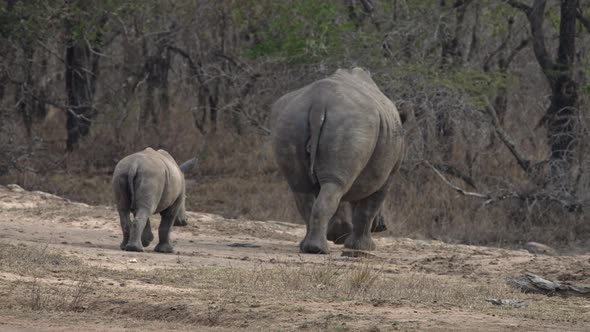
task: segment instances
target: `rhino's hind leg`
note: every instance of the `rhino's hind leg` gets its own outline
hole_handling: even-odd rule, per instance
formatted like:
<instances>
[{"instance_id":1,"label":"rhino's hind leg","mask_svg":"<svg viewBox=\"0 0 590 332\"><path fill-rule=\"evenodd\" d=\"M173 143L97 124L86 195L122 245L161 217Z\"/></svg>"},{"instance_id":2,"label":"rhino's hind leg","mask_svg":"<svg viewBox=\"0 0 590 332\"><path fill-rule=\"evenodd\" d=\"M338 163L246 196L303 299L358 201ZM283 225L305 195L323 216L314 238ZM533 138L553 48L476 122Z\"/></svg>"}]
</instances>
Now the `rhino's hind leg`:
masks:
<instances>
[{"instance_id":1,"label":"rhino's hind leg","mask_svg":"<svg viewBox=\"0 0 590 332\"><path fill-rule=\"evenodd\" d=\"M161 213L161 220L160 225L158 230L159 242L154 249L154 251L162 253L174 253L174 248L170 240L170 235L173 223L178 213L178 208L176 204L170 208L166 210Z\"/></svg>"},{"instance_id":2,"label":"rhino's hind leg","mask_svg":"<svg viewBox=\"0 0 590 332\"><path fill-rule=\"evenodd\" d=\"M297 208L307 227L310 219L312 207L314 203L315 197L313 194L307 193L299 193L293 192Z\"/></svg>"},{"instance_id":3,"label":"rhino's hind leg","mask_svg":"<svg viewBox=\"0 0 590 332\"><path fill-rule=\"evenodd\" d=\"M336 244L343 244L352 231L352 227L350 211L350 203L346 202L341 202L338 209L334 215L330 220L328 227L327 238L330 241L332 241Z\"/></svg>"},{"instance_id":4,"label":"rhino's hind leg","mask_svg":"<svg viewBox=\"0 0 590 332\"><path fill-rule=\"evenodd\" d=\"M371 230L373 221L381 208L385 197L385 190L381 190L355 203L353 211L353 230L351 235L346 240L344 245L346 248L360 250L373 250L377 247L371 237Z\"/></svg>"},{"instance_id":5,"label":"rhino's hind leg","mask_svg":"<svg viewBox=\"0 0 590 332\"><path fill-rule=\"evenodd\" d=\"M329 183L321 187L320 192L313 205L310 218L307 227L307 233L304 239L300 244L300 249L303 253L326 254L329 252L327 240L327 230L329 221L337 210L343 193L341 187L335 184Z\"/></svg>"},{"instance_id":6,"label":"rhino's hind leg","mask_svg":"<svg viewBox=\"0 0 590 332\"><path fill-rule=\"evenodd\" d=\"M125 250L127 244L129 240L130 228L130 213L129 211L119 210L120 222L121 227L123 235L123 239L120 245L120 250Z\"/></svg>"},{"instance_id":7,"label":"rhino's hind leg","mask_svg":"<svg viewBox=\"0 0 590 332\"><path fill-rule=\"evenodd\" d=\"M143 247L141 241L141 234L143 234L145 230L146 225L149 218L150 213L144 209L139 209L136 213L134 220L130 223L130 227L129 240L125 248L126 251L130 251L143 252Z\"/></svg>"},{"instance_id":8,"label":"rhino's hind leg","mask_svg":"<svg viewBox=\"0 0 590 332\"><path fill-rule=\"evenodd\" d=\"M142 233L141 240L142 246L145 247L149 246L149 244L153 241L154 237L152 232L151 227L150 219L148 218L146 222L146 225Z\"/></svg>"}]
</instances>

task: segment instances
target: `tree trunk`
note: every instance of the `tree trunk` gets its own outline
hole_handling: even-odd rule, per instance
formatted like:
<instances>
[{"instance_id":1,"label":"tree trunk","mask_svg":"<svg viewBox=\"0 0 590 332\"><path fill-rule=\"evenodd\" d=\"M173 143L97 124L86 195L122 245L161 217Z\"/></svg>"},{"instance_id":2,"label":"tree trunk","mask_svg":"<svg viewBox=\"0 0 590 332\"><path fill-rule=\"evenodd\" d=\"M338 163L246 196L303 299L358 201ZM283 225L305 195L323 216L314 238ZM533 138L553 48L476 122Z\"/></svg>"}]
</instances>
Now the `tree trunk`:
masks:
<instances>
[{"instance_id":1,"label":"tree trunk","mask_svg":"<svg viewBox=\"0 0 590 332\"><path fill-rule=\"evenodd\" d=\"M467 60L470 61L474 59L478 55L480 47L480 40L478 34L480 23L480 18L481 6L480 2L476 2L475 5L474 22L471 35L471 39L467 56Z\"/></svg>"},{"instance_id":2,"label":"tree trunk","mask_svg":"<svg viewBox=\"0 0 590 332\"><path fill-rule=\"evenodd\" d=\"M460 41L464 28L465 14L468 6L472 0L455 0L452 5L450 0L439 0L439 5L441 12L441 18L439 28L441 49L440 68L444 70L458 68L463 65L463 46ZM451 158L453 145L452 138L454 134L454 130L452 120L448 110L439 110L436 114L436 133L441 146L444 151L445 159ZM450 10L456 10L454 23L450 11Z\"/></svg>"},{"instance_id":3,"label":"tree trunk","mask_svg":"<svg viewBox=\"0 0 590 332\"><path fill-rule=\"evenodd\" d=\"M33 78L32 67L34 52L34 50L27 41L23 41L21 48L23 52L23 64L22 62L24 80L21 84L18 92L16 95L18 110L22 118L28 140L30 141L32 137L32 129L34 105L34 101L32 97Z\"/></svg>"},{"instance_id":4,"label":"tree trunk","mask_svg":"<svg viewBox=\"0 0 590 332\"><path fill-rule=\"evenodd\" d=\"M145 59L144 71L147 76L146 84L147 84L144 104L144 108L141 113L141 124L144 125L151 119L151 123L157 134L158 132L159 113L168 113L169 103L168 78L171 66L171 60L170 47L172 44L172 37L170 33L166 32L158 35L158 39L155 53L150 55L147 46L147 41L144 40L144 55ZM157 105L154 101L155 98Z\"/></svg>"},{"instance_id":5,"label":"tree trunk","mask_svg":"<svg viewBox=\"0 0 590 332\"><path fill-rule=\"evenodd\" d=\"M438 0L442 15L439 28L440 33L441 51L441 68L457 67L463 65L463 45L461 45L461 35L464 30L464 25L466 10L472 0L457 0L452 6L449 4L450 0ZM456 10L454 24L452 23L451 16L445 12L450 8Z\"/></svg>"},{"instance_id":6,"label":"tree trunk","mask_svg":"<svg viewBox=\"0 0 590 332\"><path fill-rule=\"evenodd\" d=\"M577 91L578 87L572 76L572 70L575 53L576 19L576 11L579 0L561 0L561 14L558 53L554 70L546 73L550 82L552 91L551 102L546 114L545 123L548 130L548 140L550 148L550 159L568 168L573 160L574 150L577 143L576 132L577 112L576 105L578 96Z\"/></svg>"},{"instance_id":7,"label":"tree trunk","mask_svg":"<svg viewBox=\"0 0 590 332\"><path fill-rule=\"evenodd\" d=\"M66 127L67 131L66 151L72 151L76 149L79 143L80 138L88 135L92 120L96 115L96 111L93 106L93 102L96 90L96 83L98 76L98 63L99 65L98 47L101 41L100 31L95 40L94 51L86 40L77 40L73 30L76 23L66 19L65 25L66 41L65 68L65 86L67 97L68 107ZM104 17L103 24L99 25L99 32L106 21Z\"/></svg>"},{"instance_id":8,"label":"tree trunk","mask_svg":"<svg viewBox=\"0 0 590 332\"><path fill-rule=\"evenodd\" d=\"M520 2L513 0L504 0L510 5L524 12L530 23L534 54L550 85L551 89L550 105L539 124L547 127L547 140L550 150L549 158L551 166L552 182L562 181L564 176L569 176L574 156L574 150L577 144L577 120L578 112L576 108L578 97L578 87L576 82L573 78L573 65L575 54L576 23L578 18L577 10L579 6L579 0L560 0L560 21L557 56L554 62L547 50L543 25L547 0L535 0L530 7Z\"/></svg>"},{"instance_id":9,"label":"tree trunk","mask_svg":"<svg viewBox=\"0 0 590 332\"><path fill-rule=\"evenodd\" d=\"M211 94L208 97L208 103L210 119L211 130L214 134L217 130L218 120L218 115L219 93L219 83L216 83Z\"/></svg>"}]
</instances>

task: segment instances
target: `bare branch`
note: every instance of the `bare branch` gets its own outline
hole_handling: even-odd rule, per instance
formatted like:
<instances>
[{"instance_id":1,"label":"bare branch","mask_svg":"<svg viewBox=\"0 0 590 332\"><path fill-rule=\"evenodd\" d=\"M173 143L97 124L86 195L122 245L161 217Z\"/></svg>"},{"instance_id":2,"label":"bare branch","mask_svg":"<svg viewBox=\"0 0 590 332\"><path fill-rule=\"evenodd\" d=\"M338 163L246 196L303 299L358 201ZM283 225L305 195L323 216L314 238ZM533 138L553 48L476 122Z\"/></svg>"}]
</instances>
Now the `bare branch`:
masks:
<instances>
[{"instance_id":1,"label":"bare branch","mask_svg":"<svg viewBox=\"0 0 590 332\"><path fill-rule=\"evenodd\" d=\"M531 38L525 38L527 39L523 39L519 45L513 49L508 57L507 56L506 63L506 67L510 66L509 65L513 60L516 55L530 43Z\"/></svg>"},{"instance_id":2,"label":"bare branch","mask_svg":"<svg viewBox=\"0 0 590 332\"><path fill-rule=\"evenodd\" d=\"M470 192L462 189L459 187L454 185L444 177L440 171L433 166L428 161L424 161L424 163L434 171L437 176L439 176L443 182L456 191L465 196L475 197L488 200L492 200L491 196L487 194L483 194L474 192Z\"/></svg>"},{"instance_id":3,"label":"bare branch","mask_svg":"<svg viewBox=\"0 0 590 332\"><path fill-rule=\"evenodd\" d=\"M546 74L554 67L554 64L550 57L546 47L543 27L544 15L547 0L535 0L532 7L529 6L517 0L501 0L509 5L524 12L529 20L531 28L531 33L533 37L533 49L538 62Z\"/></svg>"},{"instance_id":4,"label":"bare branch","mask_svg":"<svg viewBox=\"0 0 590 332\"><path fill-rule=\"evenodd\" d=\"M483 67L484 71L489 71L489 70L491 66L490 64L493 58L498 54L503 51L507 47L508 43L509 42L512 35L513 20L510 19L508 22L508 29L506 37L504 38L498 47L493 51L484 59L484 63Z\"/></svg>"},{"instance_id":5,"label":"bare branch","mask_svg":"<svg viewBox=\"0 0 590 332\"><path fill-rule=\"evenodd\" d=\"M547 75L547 71L550 71L554 66L554 64L550 57L546 48L543 25L546 2L546 0L535 0L532 8L530 12L527 16L531 26L531 33L533 37L533 49L536 57L541 67Z\"/></svg>"},{"instance_id":6,"label":"bare branch","mask_svg":"<svg viewBox=\"0 0 590 332\"><path fill-rule=\"evenodd\" d=\"M364 11L368 13L372 13L374 11L374 7L373 0L360 0L360 2L362 6Z\"/></svg>"},{"instance_id":7,"label":"bare branch","mask_svg":"<svg viewBox=\"0 0 590 332\"><path fill-rule=\"evenodd\" d=\"M589 18L584 16L581 8L577 8L576 17L580 23L584 26L588 33L590 33L590 20Z\"/></svg>"},{"instance_id":8,"label":"bare branch","mask_svg":"<svg viewBox=\"0 0 590 332\"><path fill-rule=\"evenodd\" d=\"M469 176L461 172L461 171L454 167L450 165L444 164L433 164L432 166L443 172L447 174L455 177L461 180L474 189L477 189L477 186L475 185L475 181Z\"/></svg>"},{"instance_id":9,"label":"bare branch","mask_svg":"<svg viewBox=\"0 0 590 332\"><path fill-rule=\"evenodd\" d=\"M200 84L203 85L206 83L204 78L199 68L195 63L190 55L186 51L179 48L175 46L169 45L168 44L167 49L181 56L186 59L192 74L196 76Z\"/></svg>"},{"instance_id":10,"label":"bare branch","mask_svg":"<svg viewBox=\"0 0 590 332\"><path fill-rule=\"evenodd\" d=\"M230 103L229 103L218 109L218 111L229 111L236 114L240 115L247 119L250 123L261 130L266 134L269 135L271 134L271 130L269 129L261 123L254 117L250 115L245 112L241 111L239 107L241 103L241 101L234 101Z\"/></svg>"},{"instance_id":11,"label":"bare branch","mask_svg":"<svg viewBox=\"0 0 590 332\"><path fill-rule=\"evenodd\" d=\"M516 0L502 0L511 6L515 8L523 11L528 15L532 8L529 6Z\"/></svg>"},{"instance_id":12,"label":"bare branch","mask_svg":"<svg viewBox=\"0 0 590 332\"><path fill-rule=\"evenodd\" d=\"M30 92L30 96L37 101L44 104L50 105L67 113L68 113L74 117L79 120L82 120L88 123L92 123L92 120L82 114L75 113L73 109L79 108L84 106L73 107L69 107L50 100L45 98L40 98L36 95Z\"/></svg>"},{"instance_id":13,"label":"bare branch","mask_svg":"<svg viewBox=\"0 0 590 332\"><path fill-rule=\"evenodd\" d=\"M517 150L516 145L503 128L499 120L496 112L494 108L487 98L485 98L485 111L490 117L495 130L499 137L506 146L510 151L517 161L520 167L530 176L530 161L524 158L522 154Z\"/></svg>"}]
</instances>

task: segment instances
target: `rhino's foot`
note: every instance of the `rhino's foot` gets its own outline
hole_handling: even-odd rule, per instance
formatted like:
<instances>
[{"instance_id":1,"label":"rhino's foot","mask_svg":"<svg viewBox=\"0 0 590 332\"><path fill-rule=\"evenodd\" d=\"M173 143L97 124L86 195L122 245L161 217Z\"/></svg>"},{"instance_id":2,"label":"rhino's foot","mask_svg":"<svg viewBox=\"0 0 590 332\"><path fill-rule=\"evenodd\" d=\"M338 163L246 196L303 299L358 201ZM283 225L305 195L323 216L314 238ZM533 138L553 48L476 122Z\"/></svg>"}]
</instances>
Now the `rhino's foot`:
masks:
<instances>
[{"instance_id":1,"label":"rhino's foot","mask_svg":"<svg viewBox=\"0 0 590 332\"><path fill-rule=\"evenodd\" d=\"M376 249L376 246L374 242L370 236L364 235L366 236L357 237L353 234L347 238L345 242L344 247L349 249L360 250L371 251Z\"/></svg>"},{"instance_id":2,"label":"rhino's foot","mask_svg":"<svg viewBox=\"0 0 590 332\"><path fill-rule=\"evenodd\" d=\"M179 227L185 226L189 225L188 224L186 220L184 219L182 219L176 218L173 225L176 226L181 226Z\"/></svg>"},{"instance_id":3,"label":"rhino's foot","mask_svg":"<svg viewBox=\"0 0 590 332\"><path fill-rule=\"evenodd\" d=\"M127 251L142 252L144 251L142 246L139 246L131 244L128 243L125 247L126 252Z\"/></svg>"},{"instance_id":4,"label":"rhino's foot","mask_svg":"<svg viewBox=\"0 0 590 332\"><path fill-rule=\"evenodd\" d=\"M333 241L333 243L340 245L345 243L346 240L350 233L343 233L345 234L339 233L331 233L329 232L327 236L327 238L329 241Z\"/></svg>"},{"instance_id":5,"label":"rhino's foot","mask_svg":"<svg viewBox=\"0 0 590 332\"><path fill-rule=\"evenodd\" d=\"M121 241L120 248L122 250L126 250L127 242L128 241L123 241L122 243Z\"/></svg>"},{"instance_id":6,"label":"rhino's foot","mask_svg":"<svg viewBox=\"0 0 590 332\"><path fill-rule=\"evenodd\" d=\"M348 235L349 234L345 234L338 237L330 238L332 237L328 236L328 240L333 241L334 245L335 244L341 245L344 244L346 239Z\"/></svg>"},{"instance_id":7,"label":"rhino's foot","mask_svg":"<svg viewBox=\"0 0 590 332\"><path fill-rule=\"evenodd\" d=\"M378 232L382 232L387 230L387 226L383 223L379 223L381 224L378 224L373 227L372 226L371 232L378 233Z\"/></svg>"},{"instance_id":8,"label":"rhino's foot","mask_svg":"<svg viewBox=\"0 0 590 332\"><path fill-rule=\"evenodd\" d=\"M327 239L334 242L336 244L343 244L352 231L352 224L343 222L337 222L339 223L330 224L327 235Z\"/></svg>"},{"instance_id":9,"label":"rhino's foot","mask_svg":"<svg viewBox=\"0 0 590 332\"><path fill-rule=\"evenodd\" d=\"M371 229L371 232L377 233L378 232L382 232L387 230L387 226L386 225L383 217L381 216L379 216L374 219Z\"/></svg>"},{"instance_id":10,"label":"rhino's foot","mask_svg":"<svg viewBox=\"0 0 590 332\"><path fill-rule=\"evenodd\" d=\"M175 251L173 247L170 243L159 243L154 249L155 252L164 253L174 253Z\"/></svg>"},{"instance_id":11,"label":"rhino's foot","mask_svg":"<svg viewBox=\"0 0 590 332\"><path fill-rule=\"evenodd\" d=\"M302 241L300 245L300 249L302 253L317 254L328 254L329 252L327 241L310 241L306 240Z\"/></svg>"},{"instance_id":12,"label":"rhino's foot","mask_svg":"<svg viewBox=\"0 0 590 332\"><path fill-rule=\"evenodd\" d=\"M149 245L153 240L154 238L153 233L149 232L149 233L142 235L141 242L142 242L142 246L145 247L149 246Z\"/></svg>"}]
</instances>

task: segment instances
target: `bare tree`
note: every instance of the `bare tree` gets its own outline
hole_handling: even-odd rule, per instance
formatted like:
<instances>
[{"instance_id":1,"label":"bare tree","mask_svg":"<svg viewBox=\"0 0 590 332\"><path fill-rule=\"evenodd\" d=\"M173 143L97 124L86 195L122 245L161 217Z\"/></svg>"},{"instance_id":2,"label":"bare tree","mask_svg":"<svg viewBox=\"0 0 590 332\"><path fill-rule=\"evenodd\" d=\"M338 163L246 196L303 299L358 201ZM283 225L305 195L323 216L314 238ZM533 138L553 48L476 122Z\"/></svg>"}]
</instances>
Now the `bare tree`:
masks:
<instances>
[{"instance_id":1,"label":"bare tree","mask_svg":"<svg viewBox=\"0 0 590 332\"><path fill-rule=\"evenodd\" d=\"M576 48L576 23L578 19L583 23L585 19L579 9L580 0L563 0L559 2L560 14L560 19L558 45L555 57L551 56L546 44L545 29L544 24L547 0L534 0L531 5L515 0L502 0L508 4L524 13L529 21L532 38L532 44L535 56L551 88L550 104L538 125L547 127L547 141L550 148L550 157L554 176L570 169L574 156L575 149L578 144L578 135L576 130L578 113L578 85L573 76L573 70Z\"/></svg>"}]
</instances>

